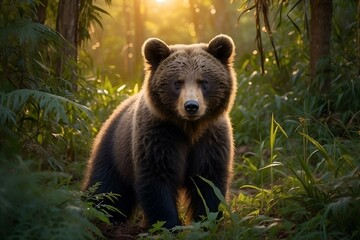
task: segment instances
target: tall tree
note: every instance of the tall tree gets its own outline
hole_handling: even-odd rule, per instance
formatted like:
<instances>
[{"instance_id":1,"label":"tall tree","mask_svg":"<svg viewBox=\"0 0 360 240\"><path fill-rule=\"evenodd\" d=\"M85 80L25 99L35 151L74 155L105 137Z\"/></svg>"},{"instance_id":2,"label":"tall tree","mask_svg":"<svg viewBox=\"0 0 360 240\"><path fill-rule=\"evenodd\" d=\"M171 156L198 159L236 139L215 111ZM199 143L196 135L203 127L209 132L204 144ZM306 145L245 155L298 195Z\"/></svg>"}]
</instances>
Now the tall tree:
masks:
<instances>
[{"instance_id":1,"label":"tall tree","mask_svg":"<svg viewBox=\"0 0 360 240\"><path fill-rule=\"evenodd\" d=\"M332 10L332 0L310 0L310 10L311 14L310 27L310 71L311 75L310 82L319 81L320 83L320 91L323 93L327 93L331 90L330 67L330 45ZM256 39L261 58L262 69L264 72L264 58L261 31L262 27L261 18L275 53L275 57L277 60L276 48L273 40L271 27L270 27L268 10L271 4L274 4L274 1L266 0L243 0L244 7L246 6L240 16L244 13L250 10L255 10L255 16L257 35ZM283 6L287 1L285 0L280 0L277 2L280 6L280 14ZM294 8L302 1L298 0L293 7Z\"/></svg>"},{"instance_id":2,"label":"tall tree","mask_svg":"<svg viewBox=\"0 0 360 240\"><path fill-rule=\"evenodd\" d=\"M141 52L141 46L145 39L144 33L145 25L144 27L145 18L144 14L145 6L142 0L134 0L134 26L135 30L134 41L134 59L135 65L136 67L140 66L142 61Z\"/></svg>"},{"instance_id":3,"label":"tall tree","mask_svg":"<svg viewBox=\"0 0 360 240\"><path fill-rule=\"evenodd\" d=\"M200 28L199 18L199 14L198 14L200 11L199 5L197 0L189 0L190 9L190 13L192 18L192 22L194 26L194 28L195 38L197 42L202 41L203 37L202 36L202 32Z\"/></svg>"},{"instance_id":4,"label":"tall tree","mask_svg":"<svg viewBox=\"0 0 360 240\"><path fill-rule=\"evenodd\" d=\"M46 19L46 9L48 4L48 0L43 0L39 1L39 2L36 7L36 19L34 20L40 23L44 24L44 23Z\"/></svg>"},{"instance_id":5,"label":"tall tree","mask_svg":"<svg viewBox=\"0 0 360 240\"><path fill-rule=\"evenodd\" d=\"M360 76L360 0L358 0L358 72Z\"/></svg>"},{"instance_id":6,"label":"tall tree","mask_svg":"<svg viewBox=\"0 0 360 240\"><path fill-rule=\"evenodd\" d=\"M134 55L133 51L134 47L132 29L131 12L131 6L128 0L124 0L123 3L123 14L125 25L125 30L126 44L125 48L126 54L126 60L124 61L125 67L124 65L125 72L125 76L130 79L134 78L133 77L134 67Z\"/></svg>"},{"instance_id":7,"label":"tall tree","mask_svg":"<svg viewBox=\"0 0 360 240\"><path fill-rule=\"evenodd\" d=\"M319 90L324 93L329 93L331 89L330 68L330 42L331 30L332 8L332 0L311 0L310 3L311 14L310 29L310 65L311 81L319 80L321 85Z\"/></svg>"},{"instance_id":8,"label":"tall tree","mask_svg":"<svg viewBox=\"0 0 360 240\"><path fill-rule=\"evenodd\" d=\"M69 59L77 60L78 51L78 32L79 16L79 12L80 0L60 0L59 3L57 21L56 30L67 40L69 44L64 45L63 53L59 59L57 66L57 72L59 76L62 76L66 63ZM75 82L76 76L76 71L72 63L70 71L70 79Z\"/></svg>"},{"instance_id":9,"label":"tall tree","mask_svg":"<svg viewBox=\"0 0 360 240\"><path fill-rule=\"evenodd\" d=\"M231 15L229 9L229 3L228 1L220 0L215 0L214 2L213 0L215 12L213 14L216 19L214 22L214 28L216 32L216 33L220 33L231 34L232 33L231 29L232 29L234 23L231 18Z\"/></svg>"}]
</instances>

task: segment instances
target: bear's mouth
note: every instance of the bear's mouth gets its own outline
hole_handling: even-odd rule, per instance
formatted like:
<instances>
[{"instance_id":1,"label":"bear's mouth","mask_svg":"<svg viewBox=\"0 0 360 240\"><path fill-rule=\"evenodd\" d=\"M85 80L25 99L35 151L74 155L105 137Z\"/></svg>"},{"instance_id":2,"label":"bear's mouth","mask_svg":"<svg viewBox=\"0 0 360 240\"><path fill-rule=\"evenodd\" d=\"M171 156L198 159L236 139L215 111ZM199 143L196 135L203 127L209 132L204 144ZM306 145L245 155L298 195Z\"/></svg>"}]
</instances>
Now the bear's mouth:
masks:
<instances>
[{"instance_id":1,"label":"bear's mouth","mask_svg":"<svg viewBox=\"0 0 360 240\"><path fill-rule=\"evenodd\" d=\"M185 116L181 116L186 120L191 121L195 121L199 119L200 119L201 116L195 115L187 115Z\"/></svg>"}]
</instances>

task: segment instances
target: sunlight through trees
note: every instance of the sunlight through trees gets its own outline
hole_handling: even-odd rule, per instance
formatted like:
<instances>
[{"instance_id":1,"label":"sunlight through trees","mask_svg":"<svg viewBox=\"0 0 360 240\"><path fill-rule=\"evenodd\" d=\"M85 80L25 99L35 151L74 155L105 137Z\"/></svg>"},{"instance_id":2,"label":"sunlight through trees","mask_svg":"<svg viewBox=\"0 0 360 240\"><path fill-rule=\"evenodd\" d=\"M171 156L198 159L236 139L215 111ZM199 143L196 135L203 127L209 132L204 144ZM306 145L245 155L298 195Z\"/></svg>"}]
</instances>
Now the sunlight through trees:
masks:
<instances>
[{"instance_id":1,"label":"sunlight through trees","mask_svg":"<svg viewBox=\"0 0 360 240\"><path fill-rule=\"evenodd\" d=\"M360 158L360 37L360 0L302 0L298 1L240 0L123 0L116 1L69 0L0 0L0 239L95 239L124 237L149 239L360 239L360 184L359 180ZM141 47L146 38L159 37L169 44L207 42L221 32L233 37L236 47L237 94L231 116L233 125L236 155L233 168L233 182L229 199L225 201L214 184L207 182L222 202L219 209L224 212L223 218L217 220L217 213L209 214L199 221L168 230L160 222L147 231L141 228L141 212L127 225L122 227L109 225L111 207L102 212L91 200L116 200L119 196L111 194L94 195L97 185L85 192L79 191L92 141L107 118L121 102L140 91L144 75Z\"/></svg>"}]
</instances>

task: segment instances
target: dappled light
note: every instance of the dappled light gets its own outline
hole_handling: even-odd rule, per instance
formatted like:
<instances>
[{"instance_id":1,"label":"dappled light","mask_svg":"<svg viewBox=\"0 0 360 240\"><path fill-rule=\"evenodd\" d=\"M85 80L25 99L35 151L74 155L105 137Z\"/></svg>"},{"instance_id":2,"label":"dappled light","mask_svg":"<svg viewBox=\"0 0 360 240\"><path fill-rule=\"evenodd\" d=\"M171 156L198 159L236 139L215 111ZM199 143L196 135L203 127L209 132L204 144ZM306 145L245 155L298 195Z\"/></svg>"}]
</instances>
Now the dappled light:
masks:
<instances>
[{"instance_id":1,"label":"dappled light","mask_svg":"<svg viewBox=\"0 0 360 240\"><path fill-rule=\"evenodd\" d=\"M91 35L91 40L86 44L86 48L92 57L96 67L105 69L109 66L115 66L120 76L122 81L127 81L130 85L141 82L142 67L143 61L140 50L143 42L149 37L156 37L160 38L169 44L184 43L208 42L214 35L222 33L230 35L236 42L240 41L241 45L238 49L239 58L248 51L255 50L254 37L248 34L252 29L251 23L247 19L253 17L250 15L244 16L244 21L248 21L240 27L236 29L239 2L230 3L219 1L167 0L162 1L152 0L138 1L125 1L114 3L110 6L100 3L111 16L111 17L104 16L102 27L95 25L91 28L95 30ZM113 79L114 82L120 79Z\"/></svg>"},{"instance_id":2,"label":"dappled light","mask_svg":"<svg viewBox=\"0 0 360 240\"><path fill-rule=\"evenodd\" d=\"M94 0L23 1L1 0L0 8L0 239L267 239L360 239L360 76L359 1L325 0L310 1L226 0ZM144 204L154 217L150 221L153 225L147 227L142 205L133 211L129 222L119 208L122 199L130 199L125 205L140 197L150 200ZM173 223L156 222L161 204L156 204L157 197L170 192L179 202L167 199L172 210L163 214L173 216ZM105 134L99 130L108 127L109 138L101 144L103 161L89 163L90 152ZM203 43L172 54L173 44L194 44ZM143 43L151 37L162 39L151 42L146 60L142 51ZM151 122L163 127L151 137L145 125ZM187 203L201 215L191 221ZM126 197L112 190L120 186L128 186ZM118 127L111 127L107 119L121 103L113 118ZM219 170L225 160L231 162L229 172ZM85 186L92 170L100 165L102 170L92 174L92 182ZM177 170L195 175L186 180ZM157 174L149 179L144 166ZM140 185L146 189L140 193L130 187ZM227 175L226 181L217 181L220 173ZM152 83L154 78L167 80L160 84ZM186 200L189 195L196 199L197 209L193 202ZM177 176L180 180L174 183L167 176ZM115 215L124 222L111 222ZM144 111L141 118L135 119L140 110ZM141 182L137 174L145 172ZM160 72L172 68L171 74ZM234 56L231 38L236 46ZM138 161L124 162L135 157ZM203 175L213 177L212 182ZM233 101L232 111L227 110ZM234 155L232 159L219 160ZM183 191L186 184L190 191ZM210 122L200 124L203 119ZM153 105L153 99L160 101Z\"/></svg>"}]
</instances>

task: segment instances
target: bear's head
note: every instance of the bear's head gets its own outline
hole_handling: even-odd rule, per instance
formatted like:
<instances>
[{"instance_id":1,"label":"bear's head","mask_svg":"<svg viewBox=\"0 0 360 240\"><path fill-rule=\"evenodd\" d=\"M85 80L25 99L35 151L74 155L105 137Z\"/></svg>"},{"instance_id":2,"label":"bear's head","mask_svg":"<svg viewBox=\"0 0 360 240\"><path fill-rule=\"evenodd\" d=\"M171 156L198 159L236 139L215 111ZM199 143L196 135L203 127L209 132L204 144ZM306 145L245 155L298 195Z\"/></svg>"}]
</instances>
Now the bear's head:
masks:
<instances>
[{"instance_id":1,"label":"bear's head","mask_svg":"<svg viewBox=\"0 0 360 240\"><path fill-rule=\"evenodd\" d=\"M235 53L235 47L232 39L225 35L218 35L207 44L175 45L168 45L160 39L155 38L151 38L146 41L143 46L142 51L145 61L145 73L146 73L144 85L145 95L145 100L154 114L163 119L171 119L177 121L189 121L193 122L212 119L229 112L232 106L236 90L236 80L234 71L232 67Z\"/></svg>"}]
</instances>

